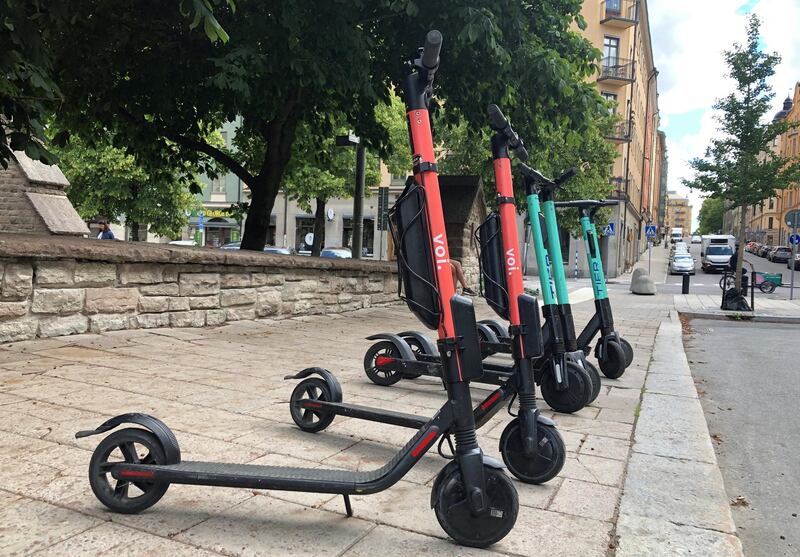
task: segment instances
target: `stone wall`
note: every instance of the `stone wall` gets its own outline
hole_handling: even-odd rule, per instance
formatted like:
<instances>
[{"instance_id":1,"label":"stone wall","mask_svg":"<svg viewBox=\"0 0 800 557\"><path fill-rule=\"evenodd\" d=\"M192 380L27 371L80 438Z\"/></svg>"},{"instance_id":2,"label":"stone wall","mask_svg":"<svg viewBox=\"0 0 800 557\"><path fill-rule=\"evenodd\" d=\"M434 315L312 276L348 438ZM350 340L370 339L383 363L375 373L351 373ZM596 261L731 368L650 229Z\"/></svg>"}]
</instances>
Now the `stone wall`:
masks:
<instances>
[{"instance_id":1,"label":"stone wall","mask_svg":"<svg viewBox=\"0 0 800 557\"><path fill-rule=\"evenodd\" d=\"M50 234L44 221L32 206L25 193L30 192L63 195L63 187L44 184L31 185L19 164L11 159L7 169L0 168L0 232Z\"/></svg>"},{"instance_id":2,"label":"stone wall","mask_svg":"<svg viewBox=\"0 0 800 557\"><path fill-rule=\"evenodd\" d=\"M124 243L86 239L0 234L0 342L91 332L154 327L198 327L219 325L227 321L262 318L282 318L313 313L332 313L397 302L395 265L379 262L325 259L182 247Z\"/></svg>"}]
</instances>

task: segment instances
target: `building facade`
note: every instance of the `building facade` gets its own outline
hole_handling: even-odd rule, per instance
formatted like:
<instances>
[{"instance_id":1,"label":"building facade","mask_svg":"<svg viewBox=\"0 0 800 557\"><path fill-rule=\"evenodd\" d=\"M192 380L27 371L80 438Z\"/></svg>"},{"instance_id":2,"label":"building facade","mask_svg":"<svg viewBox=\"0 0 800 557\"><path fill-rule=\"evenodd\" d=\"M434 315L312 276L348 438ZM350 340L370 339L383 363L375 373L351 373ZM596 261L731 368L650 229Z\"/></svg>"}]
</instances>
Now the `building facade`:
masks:
<instances>
[{"instance_id":1,"label":"building facade","mask_svg":"<svg viewBox=\"0 0 800 557\"><path fill-rule=\"evenodd\" d=\"M689 198L681 195L674 191L668 191L666 197L666 205L664 229L667 235L672 228L682 228L684 236L692 234L691 223L692 225L692 207L689 202Z\"/></svg>"},{"instance_id":2,"label":"building facade","mask_svg":"<svg viewBox=\"0 0 800 557\"><path fill-rule=\"evenodd\" d=\"M607 138L618 149L611 180L615 190L614 195L622 200L612 216L614 236L606 235L602 238L601 248L608 275L613 277L631 268L648 245L644 227L648 224L657 224L661 197L662 176L667 171L662 159L665 152L665 137L658 132L659 120L657 81L658 73L654 65L647 4L646 0L585 0L581 12L587 23L587 28L580 32L603 52L596 83L600 94L614 105L612 109L619 117L619 122Z\"/></svg>"}]
</instances>

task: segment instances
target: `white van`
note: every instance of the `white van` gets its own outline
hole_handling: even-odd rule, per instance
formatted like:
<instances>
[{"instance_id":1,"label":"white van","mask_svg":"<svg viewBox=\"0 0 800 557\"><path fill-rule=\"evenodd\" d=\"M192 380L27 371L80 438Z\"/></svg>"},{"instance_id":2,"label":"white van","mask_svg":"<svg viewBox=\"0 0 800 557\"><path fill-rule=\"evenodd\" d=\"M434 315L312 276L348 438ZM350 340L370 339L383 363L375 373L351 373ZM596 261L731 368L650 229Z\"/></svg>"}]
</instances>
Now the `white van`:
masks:
<instances>
[{"instance_id":1,"label":"white van","mask_svg":"<svg viewBox=\"0 0 800 557\"><path fill-rule=\"evenodd\" d=\"M707 273L714 272L721 272L728 268L735 244L735 237L731 235L703 235L701 241L701 267L703 271Z\"/></svg>"}]
</instances>

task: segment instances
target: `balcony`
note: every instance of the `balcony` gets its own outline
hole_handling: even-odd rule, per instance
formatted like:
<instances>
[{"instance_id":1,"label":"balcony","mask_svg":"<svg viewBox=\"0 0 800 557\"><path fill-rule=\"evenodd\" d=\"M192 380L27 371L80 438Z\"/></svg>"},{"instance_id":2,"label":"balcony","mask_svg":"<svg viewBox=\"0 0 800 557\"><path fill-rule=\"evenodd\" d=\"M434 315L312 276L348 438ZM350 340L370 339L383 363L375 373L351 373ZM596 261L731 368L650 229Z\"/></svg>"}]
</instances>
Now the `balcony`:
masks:
<instances>
[{"instance_id":1,"label":"balcony","mask_svg":"<svg viewBox=\"0 0 800 557\"><path fill-rule=\"evenodd\" d=\"M628 59L616 57L614 58L603 58L600 70L600 75L597 81L621 85L625 85L629 83L633 83L635 79L634 62Z\"/></svg>"},{"instance_id":2,"label":"balcony","mask_svg":"<svg viewBox=\"0 0 800 557\"><path fill-rule=\"evenodd\" d=\"M601 23L619 29L626 29L638 23L639 7L639 0L605 0L603 3L603 9Z\"/></svg>"},{"instance_id":3,"label":"balcony","mask_svg":"<svg viewBox=\"0 0 800 557\"><path fill-rule=\"evenodd\" d=\"M615 143L621 144L622 143L629 143L631 140L631 127L629 122L620 122L613 127L610 133L606 134L605 138Z\"/></svg>"}]
</instances>

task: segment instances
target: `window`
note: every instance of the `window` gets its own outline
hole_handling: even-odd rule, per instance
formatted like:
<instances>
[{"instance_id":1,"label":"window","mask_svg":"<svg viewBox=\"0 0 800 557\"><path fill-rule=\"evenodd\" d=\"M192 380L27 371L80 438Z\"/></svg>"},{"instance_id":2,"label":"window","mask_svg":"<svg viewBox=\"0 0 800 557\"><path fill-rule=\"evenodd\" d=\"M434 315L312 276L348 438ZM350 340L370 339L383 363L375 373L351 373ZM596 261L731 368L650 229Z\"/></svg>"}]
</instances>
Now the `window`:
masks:
<instances>
[{"instance_id":1,"label":"window","mask_svg":"<svg viewBox=\"0 0 800 557\"><path fill-rule=\"evenodd\" d=\"M222 176L213 179L211 183L212 189L212 194L226 194L226 186L224 176Z\"/></svg>"},{"instance_id":2,"label":"window","mask_svg":"<svg viewBox=\"0 0 800 557\"><path fill-rule=\"evenodd\" d=\"M362 256L373 256L375 219L370 217L364 217L362 223ZM344 218L343 223L342 246L352 248L352 218Z\"/></svg>"},{"instance_id":3,"label":"window","mask_svg":"<svg viewBox=\"0 0 800 557\"><path fill-rule=\"evenodd\" d=\"M227 142L228 136L228 135L226 131L220 131L222 139L223 143L223 144L226 148L228 145L228 140Z\"/></svg>"},{"instance_id":4,"label":"window","mask_svg":"<svg viewBox=\"0 0 800 557\"><path fill-rule=\"evenodd\" d=\"M773 221L773 217L769 217L768 220L768 229L772 229L773 227L774 222Z\"/></svg>"},{"instance_id":5,"label":"window","mask_svg":"<svg viewBox=\"0 0 800 557\"><path fill-rule=\"evenodd\" d=\"M618 64L619 52L619 38L606 36L604 39L604 58L606 58L606 66L613 66Z\"/></svg>"},{"instance_id":6,"label":"window","mask_svg":"<svg viewBox=\"0 0 800 557\"><path fill-rule=\"evenodd\" d=\"M774 198L770 198L769 201L769 209L774 209ZM772 228L771 224L770 227L771 228Z\"/></svg>"},{"instance_id":7,"label":"window","mask_svg":"<svg viewBox=\"0 0 800 557\"><path fill-rule=\"evenodd\" d=\"M605 5L607 15L608 14L612 14L619 15L621 12L621 0L606 0Z\"/></svg>"},{"instance_id":8,"label":"window","mask_svg":"<svg viewBox=\"0 0 800 557\"><path fill-rule=\"evenodd\" d=\"M295 248L298 252L303 251L310 252L312 248L312 243L306 243L305 240L307 234L314 234L314 216L296 216L295 243ZM323 246L324 244L324 237L323 239Z\"/></svg>"},{"instance_id":9,"label":"window","mask_svg":"<svg viewBox=\"0 0 800 557\"><path fill-rule=\"evenodd\" d=\"M617 109L618 96L616 94L604 91L602 91L601 96L606 100L613 104L609 109L609 114L615 114Z\"/></svg>"}]
</instances>

